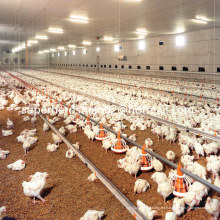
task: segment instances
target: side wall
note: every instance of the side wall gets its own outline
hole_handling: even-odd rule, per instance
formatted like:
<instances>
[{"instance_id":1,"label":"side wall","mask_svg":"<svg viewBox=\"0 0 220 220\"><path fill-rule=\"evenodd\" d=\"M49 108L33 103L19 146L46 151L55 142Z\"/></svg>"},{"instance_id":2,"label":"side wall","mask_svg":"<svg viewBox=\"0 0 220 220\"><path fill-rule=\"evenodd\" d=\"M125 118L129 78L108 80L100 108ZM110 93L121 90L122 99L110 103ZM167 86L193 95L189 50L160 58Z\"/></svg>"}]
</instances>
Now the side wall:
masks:
<instances>
[{"instance_id":1,"label":"side wall","mask_svg":"<svg viewBox=\"0 0 220 220\"><path fill-rule=\"evenodd\" d=\"M53 56L51 64L54 66L63 65L72 66L76 65L81 68L93 65L97 64L97 56L99 56L100 69L104 68L104 64L108 70L110 64L112 69L117 65L120 70L122 65L124 65L124 70L129 69L129 66L132 66L132 69L137 69L137 66L141 66L141 70L146 70L146 66L150 66L151 70L159 70L159 66L163 66L164 70L170 71L174 65L178 71L182 71L184 67L188 67L188 71L193 72L197 72L199 67L204 67L206 72L212 73L217 72L217 67L220 67L220 29L213 30L212 29L197 31L183 34L186 41L184 47L177 47L175 43L176 37L177 35L168 35L157 37L148 38L144 40L146 44L145 50L141 51L138 50L138 45L139 41L127 41L118 44L123 48L118 52L114 51L114 44L108 44L100 46L100 52L96 52L96 46L85 47L88 52L85 56L83 53L83 49L76 49L76 55L73 55L72 51L69 51L67 56L64 55L64 52L60 52L59 58L56 52ZM118 55L127 55L127 61L118 61ZM159 41L163 41L164 45L159 46Z\"/></svg>"}]
</instances>

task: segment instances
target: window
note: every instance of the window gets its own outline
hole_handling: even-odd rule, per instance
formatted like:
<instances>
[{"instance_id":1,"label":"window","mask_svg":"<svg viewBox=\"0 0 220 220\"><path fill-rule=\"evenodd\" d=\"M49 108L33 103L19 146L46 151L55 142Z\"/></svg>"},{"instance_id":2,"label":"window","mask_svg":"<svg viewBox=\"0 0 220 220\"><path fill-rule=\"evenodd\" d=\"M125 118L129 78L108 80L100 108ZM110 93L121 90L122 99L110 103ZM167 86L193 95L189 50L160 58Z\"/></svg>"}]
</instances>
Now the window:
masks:
<instances>
[{"instance_id":1,"label":"window","mask_svg":"<svg viewBox=\"0 0 220 220\"><path fill-rule=\"evenodd\" d=\"M217 70L217 72L220 72L220 67L218 67Z\"/></svg>"},{"instance_id":2,"label":"window","mask_svg":"<svg viewBox=\"0 0 220 220\"><path fill-rule=\"evenodd\" d=\"M137 66L137 69L141 69L141 66Z\"/></svg>"},{"instance_id":3,"label":"window","mask_svg":"<svg viewBox=\"0 0 220 220\"><path fill-rule=\"evenodd\" d=\"M111 65L109 65L109 68L111 68Z\"/></svg>"},{"instance_id":4,"label":"window","mask_svg":"<svg viewBox=\"0 0 220 220\"><path fill-rule=\"evenodd\" d=\"M172 71L176 71L178 69L174 66L172 66Z\"/></svg>"},{"instance_id":5,"label":"window","mask_svg":"<svg viewBox=\"0 0 220 220\"><path fill-rule=\"evenodd\" d=\"M164 67L163 66L159 66L159 70L164 70Z\"/></svg>"},{"instance_id":6,"label":"window","mask_svg":"<svg viewBox=\"0 0 220 220\"><path fill-rule=\"evenodd\" d=\"M133 66L129 65L129 69L132 69L132 67Z\"/></svg>"},{"instance_id":7,"label":"window","mask_svg":"<svg viewBox=\"0 0 220 220\"><path fill-rule=\"evenodd\" d=\"M198 70L200 72L205 72L205 68L203 67L199 67Z\"/></svg>"},{"instance_id":8,"label":"window","mask_svg":"<svg viewBox=\"0 0 220 220\"><path fill-rule=\"evenodd\" d=\"M150 70L150 66L146 66L146 69L149 70Z\"/></svg>"},{"instance_id":9,"label":"window","mask_svg":"<svg viewBox=\"0 0 220 220\"><path fill-rule=\"evenodd\" d=\"M183 71L188 71L188 67L183 67Z\"/></svg>"},{"instance_id":10,"label":"window","mask_svg":"<svg viewBox=\"0 0 220 220\"><path fill-rule=\"evenodd\" d=\"M124 65L121 65L121 68L124 69Z\"/></svg>"},{"instance_id":11,"label":"window","mask_svg":"<svg viewBox=\"0 0 220 220\"><path fill-rule=\"evenodd\" d=\"M159 45L164 45L164 42L163 41L159 41Z\"/></svg>"},{"instance_id":12,"label":"window","mask_svg":"<svg viewBox=\"0 0 220 220\"><path fill-rule=\"evenodd\" d=\"M115 68L118 68L117 64L116 66L115 64Z\"/></svg>"},{"instance_id":13,"label":"window","mask_svg":"<svg viewBox=\"0 0 220 220\"><path fill-rule=\"evenodd\" d=\"M185 37L183 36L177 36L176 39L176 45L177 47L181 47L185 45Z\"/></svg>"},{"instance_id":14,"label":"window","mask_svg":"<svg viewBox=\"0 0 220 220\"><path fill-rule=\"evenodd\" d=\"M106 65L104 65L104 68L106 68Z\"/></svg>"}]
</instances>

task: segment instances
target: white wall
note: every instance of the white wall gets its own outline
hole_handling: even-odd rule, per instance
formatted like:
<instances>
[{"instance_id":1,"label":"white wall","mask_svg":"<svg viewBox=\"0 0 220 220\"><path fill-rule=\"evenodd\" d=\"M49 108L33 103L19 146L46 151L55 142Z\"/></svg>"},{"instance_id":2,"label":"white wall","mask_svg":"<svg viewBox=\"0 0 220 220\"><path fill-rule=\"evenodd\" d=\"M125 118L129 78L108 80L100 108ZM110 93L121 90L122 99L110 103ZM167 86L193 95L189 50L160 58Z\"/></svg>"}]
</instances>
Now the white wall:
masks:
<instances>
[{"instance_id":1,"label":"white wall","mask_svg":"<svg viewBox=\"0 0 220 220\"><path fill-rule=\"evenodd\" d=\"M175 43L176 35L167 35L158 37L154 37L144 40L146 43L146 48L143 52L138 50L138 41L131 41L123 42L119 44L123 48L119 53L114 52L114 44L102 45L98 54L96 51L96 47L86 47L87 54L83 56L82 49L76 49L76 56L72 55L72 51L69 51L69 55L64 56L64 52L60 52L60 57L58 57L56 52L54 58L52 58L52 64L75 64L88 65L90 66L96 64L97 56L100 56L100 65L107 65L107 69L111 64L113 68L117 64L119 69L123 64L127 70L129 65L132 65L132 69L136 69L140 65L142 70L147 68L145 66L151 66L151 70L158 70L160 66L164 66L164 70L171 71L172 66L176 66L177 70L181 71L183 66L189 67L189 71L198 71L198 67L205 67L206 72L216 72L217 67L220 67L220 29L216 29L216 36L213 29L209 29L207 30L202 30L183 34L186 40L185 46L181 47L176 47ZM127 55L127 61L119 62L118 59L118 55ZM159 46L159 41L163 41L165 45Z\"/></svg>"}]
</instances>

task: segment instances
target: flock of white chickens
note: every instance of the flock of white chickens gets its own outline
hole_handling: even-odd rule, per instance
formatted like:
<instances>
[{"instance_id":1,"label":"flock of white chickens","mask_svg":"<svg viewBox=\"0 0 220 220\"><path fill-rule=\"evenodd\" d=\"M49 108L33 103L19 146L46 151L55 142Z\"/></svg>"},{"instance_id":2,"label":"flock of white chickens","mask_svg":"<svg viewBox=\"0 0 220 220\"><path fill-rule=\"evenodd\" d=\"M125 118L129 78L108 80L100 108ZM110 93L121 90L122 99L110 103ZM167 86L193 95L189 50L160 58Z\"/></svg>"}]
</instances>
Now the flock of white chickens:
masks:
<instances>
[{"instance_id":1,"label":"flock of white chickens","mask_svg":"<svg viewBox=\"0 0 220 220\"><path fill-rule=\"evenodd\" d=\"M23 70L21 71L25 73L78 91L116 103L122 103L135 109L139 106L144 107L149 110L154 109L150 114L155 116L212 134L216 133L220 135L220 107L216 104L205 104L201 102L192 101L188 102L183 98L176 98L176 96L154 92L149 93L142 90L127 88L116 88L111 85L101 85L95 82L67 77L59 76L49 73L38 74L40 72ZM220 147L220 143L200 137L181 131L174 127L170 127L156 122L144 116L133 113L116 112L106 112L98 111L89 115L94 119L104 124L117 132L122 131L127 127L123 122L126 120L131 123L130 130L133 131L139 129L143 131L151 128L152 132L158 136L158 139L165 139L170 142L174 142L178 141L182 152L181 159L184 168L219 187L220 183L219 175L220 169L220 157L218 154ZM36 108L50 108L55 104L59 108L64 108L61 104L51 103L49 98L44 95L49 93L57 100L64 103L68 106L75 106L77 103L77 108L103 108L110 107L106 104L80 95L74 95L70 92L64 91L58 88L28 77L12 72L13 74L38 87L42 91L39 93L30 89L26 89L22 92L26 99L32 103ZM195 181L191 178L192 183L184 198L175 198L173 201L172 212L168 212L165 217L166 220L172 220L184 214L187 206L189 212L194 206L199 206L202 200L206 199L205 210L217 220L220 212L220 203L218 199L209 197L209 188L199 182ZM86 136L93 142L100 127L92 123L92 126L86 125L86 120L80 116L77 120L75 112L69 116L68 112L50 112L48 119L52 125L62 119L66 126L59 129L60 133L65 136L67 132L72 133L76 133L79 128L83 129ZM173 190L170 182L176 171L171 169L168 176L163 172L164 168L162 163L154 157L152 163L155 172L151 177L154 182L158 185L157 192L164 198L164 202L172 194ZM31 121L34 126L37 120L36 116L32 114L28 115L24 113L19 105L22 103L21 98L16 95L16 93L8 89L0 89L0 110L17 111L19 115L23 116L23 122ZM35 198L45 201L40 195L46 183L47 173L37 172L29 177L29 182L24 181L22 184L23 190L25 195ZM132 175L136 176L140 170L141 166L140 149L136 147L132 147L126 151L125 158L118 160L117 166ZM27 154L31 147L37 142L36 129L30 130L26 129L17 137L17 141L22 143L25 154ZM137 207L148 219L152 219L158 215L157 211L153 210L148 206L139 200L137 200ZM137 179L134 186L134 192L138 194L145 192L151 186L145 179ZM62 140L57 134L52 133L52 138L55 143L48 143L45 149L49 152L53 152L57 150ZM89 210L80 220L93 219L101 219L104 215L104 211ZM108 133L108 138L102 141L102 147L107 151L111 148L116 138L116 134ZM25 162L19 159L6 167L17 171L25 168ZM7 130L2 130L2 136L6 137L13 134L13 122L7 118ZM166 84L163 85L162 81L152 81L147 82L148 83L159 89L166 89ZM108 80L118 80L123 83L127 84L131 82L132 78L120 79L115 74L113 79L108 76ZM170 150L166 154L167 159L174 162L176 158L176 154ZM194 161L200 157L205 157L207 163L205 167ZM5 159L10 152L6 150L0 149L0 159ZM145 144L148 149L154 151L150 148L154 143L150 138L146 138ZM72 149L68 149L66 153L66 158L71 158L75 155ZM48 132L50 128L47 123L43 123L43 132ZM93 172L87 179L94 182L97 178ZM134 134L128 137L135 142L138 137ZM7 98L12 99L14 103L7 107L8 103ZM78 142L73 146L79 150L80 146ZM101 78L98 73L91 76L97 78ZM82 75L91 77L89 73L83 72ZM0 81L0 86L5 86L4 81ZM211 93L204 90L207 94L206 95L211 97ZM22 87L19 83L13 82L18 87ZM177 86L173 86L173 91L175 87L179 91ZM6 212L3 206L2 212ZM128 136L124 132L123 136ZM192 92L196 91L195 87Z\"/></svg>"}]
</instances>

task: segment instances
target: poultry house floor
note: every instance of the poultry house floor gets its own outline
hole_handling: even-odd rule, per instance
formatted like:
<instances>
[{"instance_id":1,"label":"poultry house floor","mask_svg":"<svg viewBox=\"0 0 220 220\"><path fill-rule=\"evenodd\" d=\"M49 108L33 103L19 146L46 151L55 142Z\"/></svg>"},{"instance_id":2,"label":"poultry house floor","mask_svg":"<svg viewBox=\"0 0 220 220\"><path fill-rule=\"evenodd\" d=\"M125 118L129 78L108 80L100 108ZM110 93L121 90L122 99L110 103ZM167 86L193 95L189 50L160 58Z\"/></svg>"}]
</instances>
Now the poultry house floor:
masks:
<instances>
[{"instance_id":1,"label":"poultry house floor","mask_svg":"<svg viewBox=\"0 0 220 220\"><path fill-rule=\"evenodd\" d=\"M7 216L16 219L80 219L88 209L105 210L105 219L120 220L134 219L129 213L100 181L90 182L87 179L91 172L77 157L70 159L65 159L65 153L67 149L66 144L61 144L57 152L49 153L45 150L48 142L53 142L51 136L51 131L44 134L42 129L43 125L43 120L39 118L34 128L31 122L22 122L23 117L19 116L17 112L4 110L0 112L0 125L1 129L6 129L6 121L8 117L14 122L14 135L7 137L3 137L0 131L0 147L11 152L6 159L0 161L1 166L0 173L0 206L5 205L7 208ZM126 155L117 155L110 151L106 153L105 149L101 147L101 142L96 141L93 143L87 139L82 130L74 134L67 134L67 138L73 143L80 142L81 146L80 151L99 168L136 206L136 200L139 199L149 206L158 211L159 215L156 219L164 219L166 212L171 211L173 197L168 198L167 204L163 204L163 199L157 192L157 184L150 179L153 171L139 174L138 178L146 179L150 184L151 187L146 192L136 196L133 191L135 180L134 176L130 175L123 170L118 168L116 163L118 159L122 158ZM22 181L27 181L29 175L33 174L38 171L43 172L48 172L49 176L45 189L42 195L48 201L44 204L40 202L34 205L30 197L27 197L23 194ZM178 157L176 162L180 160L181 152L177 143L171 144L163 140L157 141L157 137L149 130L143 131L126 129L123 133L131 134L136 133L138 137L136 142L143 144L145 139L149 137L154 141L153 150L164 157L168 150L173 150ZM22 144L17 142L16 138L25 128L30 129L37 128L37 132L38 142L30 151L28 155L24 156ZM191 211L177 219L197 219L204 220L211 217L205 210L203 201L200 208ZM19 159L23 159L26 163L26 168L21 171L14 171L7 169L6 165ZM65 124L61 121L55 124L58 129ZM164 173L169 173L170 167L164 165ZM204 159L198 161L205 166ZM217 194L212 193L212 196L217 197ZM8 104L12 104L11 99Z\"/></svg>"}]
</instances>

